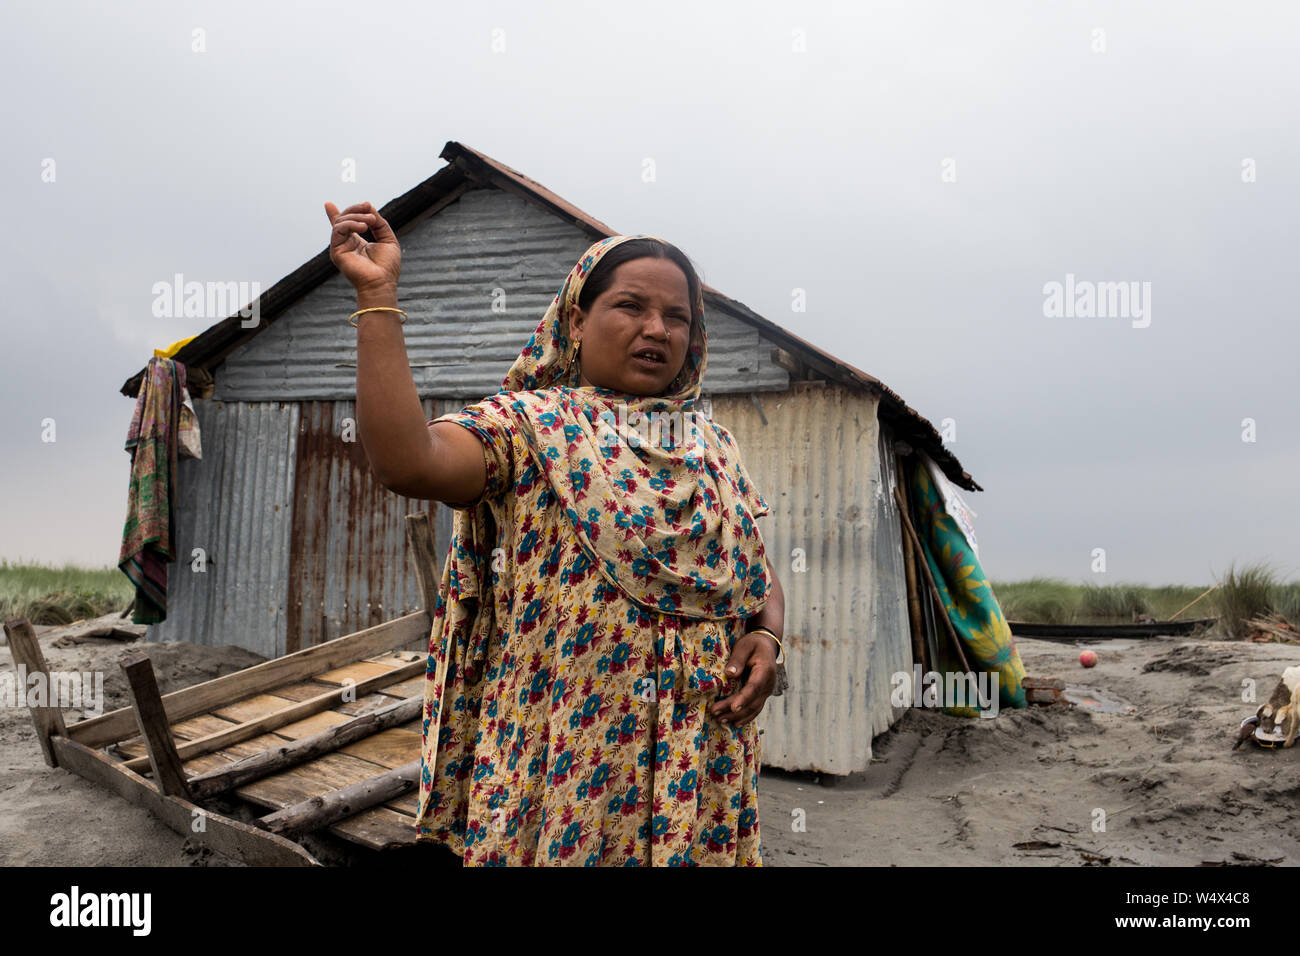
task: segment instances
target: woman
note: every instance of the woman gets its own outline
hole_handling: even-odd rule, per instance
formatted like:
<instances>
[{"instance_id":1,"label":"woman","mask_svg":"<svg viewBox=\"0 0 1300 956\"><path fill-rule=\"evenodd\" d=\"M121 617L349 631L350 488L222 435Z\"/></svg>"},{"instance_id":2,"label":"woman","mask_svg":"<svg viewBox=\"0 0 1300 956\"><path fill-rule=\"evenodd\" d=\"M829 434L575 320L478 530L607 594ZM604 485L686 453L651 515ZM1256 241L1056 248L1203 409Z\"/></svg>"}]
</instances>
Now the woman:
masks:
<instances>
[{"instance_id":1,"label":"woman","mask_svg":"<svg viewBox=\"0 0 1300 956\"><path fill-rule=\"evenodd\" d=\"M596 242L573 268L495 396L425 423L407 361L395 299L401 252L389 224L367 202L340 212L330 203L331 258L358 291L358 429L370 463L385 486L403 495L445 502L456 510L453 535L434 612L425 700L418 840L446 844L469 865L761 865L757 804L760 741L753 721L776 684L784 601L754 520L768 512L726 428L693 416L708 355L700 280L682 252L656 237L616 236ZM637 428L638 412L680 416L658 430ZM699 426L688 441L683 421Z\"/></svg>"}]
</instances>

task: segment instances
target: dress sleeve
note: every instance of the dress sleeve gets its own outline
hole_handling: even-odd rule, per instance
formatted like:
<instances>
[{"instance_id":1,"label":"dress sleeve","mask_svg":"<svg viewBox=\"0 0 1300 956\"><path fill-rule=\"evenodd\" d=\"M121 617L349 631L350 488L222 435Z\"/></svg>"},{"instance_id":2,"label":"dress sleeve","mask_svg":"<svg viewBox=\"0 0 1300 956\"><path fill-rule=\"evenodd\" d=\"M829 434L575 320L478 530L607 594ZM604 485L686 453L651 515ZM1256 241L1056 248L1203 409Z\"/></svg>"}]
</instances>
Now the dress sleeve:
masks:
<instances>
[{"instance_id":1,"label":"dress sleeve","mask_svg":"<svg viewBox=\"0 0 1300 956\"><path fill-rule=\"evenodd\" d=\"M513 418L505 411L497 396L490 396L480 402L469 405L459 411L446 414L427 422L430 426L437 422L452 422L467 429L478 438L483 451L486 468L486 479L484 491L480 498L466 503L447 503L449 507L457 510L473 508L481 502L501 499L514 485L516 453L520 445Z\"/></svg>"},{"instance_id":2,"label":"dress sleeve","mask_svg":"<svg viewBox=\"0 0 1300 956\"><path fill-rule=\"evenodd\" d=\"M769 514L770 507L751 479L744 464L738 444L728 430L720 424L712 422L721 442L729 449L727 455L732 472L746 507L752 517L757 518Z\"/></svg>"}]
</instances>

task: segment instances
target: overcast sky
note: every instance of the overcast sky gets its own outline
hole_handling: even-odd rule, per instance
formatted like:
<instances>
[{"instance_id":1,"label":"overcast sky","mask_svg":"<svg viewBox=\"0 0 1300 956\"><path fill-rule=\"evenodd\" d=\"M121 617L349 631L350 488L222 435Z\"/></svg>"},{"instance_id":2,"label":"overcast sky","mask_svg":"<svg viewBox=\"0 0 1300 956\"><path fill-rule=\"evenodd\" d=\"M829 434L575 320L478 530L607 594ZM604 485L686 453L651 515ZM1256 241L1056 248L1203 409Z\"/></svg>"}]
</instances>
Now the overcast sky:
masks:
<instances>
[{"instance_id":1,"label":"overcast sky","mask_svg":"<svg viewBox=\"0 0 1300 956\"><path fill-rule=\"evenodd\" d=\"M5 4L0 35L6 111L0 169L6 217L0 248L6 317L0 359L4 496L0 496L0 558L116 564L130 467L123 443L134 403L117 391L153 352L210 324L151 315L152 285L175 274L248 277L266 289L327 245L323 201L385 203L442 167L441 146L456 139L520 170L621 232L661 234L685 249L710 285L885 382L932 422L955 421L953 451L986 491L968 494L985 570L999 580L1044 575L1099 582L1208 584L1232 562L1271 561L1286 578L1299 578L1300 385L1294 289L1300 170L1300 7L1292 3L815 3L223 3ZM1072 275L1077 296L1086 283L1137 283L1130 314L1052 315L1045 288ZM340 182L343 158L356 159L358 183ZM1092 573L1093 548L1106 548L1107 573ZM792 289L806 289L807 311L792 310ZM43 419L56 420L56 442L41 441Z\"/></svg>"}]
</instances>

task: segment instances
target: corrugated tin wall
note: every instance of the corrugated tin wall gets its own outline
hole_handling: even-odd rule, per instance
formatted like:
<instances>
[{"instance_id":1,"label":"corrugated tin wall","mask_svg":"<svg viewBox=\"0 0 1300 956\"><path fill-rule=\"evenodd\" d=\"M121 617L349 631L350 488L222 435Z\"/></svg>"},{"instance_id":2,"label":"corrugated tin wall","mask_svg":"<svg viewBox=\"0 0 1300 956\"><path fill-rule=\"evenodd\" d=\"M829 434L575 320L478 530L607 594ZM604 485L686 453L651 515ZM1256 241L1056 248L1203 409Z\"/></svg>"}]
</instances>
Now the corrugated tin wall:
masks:
<instances>
[{"instance_id":1,"label":"corrugated tin wall","mask_svg":"<svg viewBox=\"0 0 1300 956\"><path fill-rule=\"evenodd\" d=\"M440 504L394 495L373 479L360 444L342 440L343 421L356 418L354 402L284 403L234 403L196 399L204 458L178 463L177 562L169 566L168 620L148 628L148 640L237 645L273 658L422 608L416 576L406 554L405 515L421 511L433 511L439 572L451 532L451 511ZM465 402L424 400L428 420L463 407ZM196 547L207 552L207 572L191 571L191 555Z\"/></svg>"},{"instance_id":2,"label":"corrugated tin wall","mask_svg":"<svg viewBox=\"0 0 1300 956\"><path fill-rule=\"evenodd\" d=\"M439 504L395 495L374 477L355 431L355 402L302 402L298 428L288 590L285 653L290 653L421 609L422 600L406 542L406 514L445 508ZM432 412L435 402L424 400L425 412Z\"/></svg>"},{"instance_id":3,"label":"corrugated tin wall","mask_svg":"<svg viewBox=\"0 0 1300 956\"><path fill-rule=\"evenodd\" d=\"M873 646L869 661L869 694L873 736L887 730L903 711L888 704L893 688L891 677L901 671L910 674L913 662L906 584L901 517L894 496L897 481L896 458L893 446L893 436L887 425L879 426L879 447L873 471L873 507L871 543L872 604L870 622Z\"/></svg>"},{"instance_id":4,"label":"corrugated tin wall","mask_svg":"<svg viewBox=\"0 0 1300 956\"><path fill-rule=\"evenodd\" d=\"M401 235L403 262L398 301L409 316L404 331L408 357L420 396L484 396L495 392L574 264L592 242L582 231L519 197L494 189L471 190L432 217L412 224ZM232 401L355 399L356 331L346 321L355 306L355 293L342 275L336 275L307 295L262 332L231 353L217 372L214 398ZM789 374L770 360L771 347L753 328L729 316L712 312L709 317L710 347L705 387L717 392L785 388Z\"/></svg>"},{"instance_id":5,"label":"corrugated tin wall","mask_svg":"<svg viewBox=\"0 0 1300 956\"><path fill-rule=\"evenodd\" d=\"M294 475L294 444L300 408L294 403L231 404L195 398L203 455L201 460L181 459L177 471L176 532L173 547L178 560L168 566L167 619L147 629L149 641L184 641L208 645L235 644L271 658L283 654ZM206 556L201 566L195 563L195 548Z\"/></svg>"},{"instance_id":6,"label":"corrugated tin wall","mask_svg":"<svg viewBox=\"0 0 1300 956\"><path fill-rule=\"evenodd\" d=\"M807 387L795 384L789 392L752 397L715 396L712 416L734 432L748 471L773 510L760 524L786 599L785 643L790 687L782 697L771 698L760 718L765 765L843 774L867 768L873 735L889 727L895 715L889 701L890 674L912 667L897 511L892 500L892 485L882 474L882 448L876 398L836 386Z\"/></svg>"}]
</instances>

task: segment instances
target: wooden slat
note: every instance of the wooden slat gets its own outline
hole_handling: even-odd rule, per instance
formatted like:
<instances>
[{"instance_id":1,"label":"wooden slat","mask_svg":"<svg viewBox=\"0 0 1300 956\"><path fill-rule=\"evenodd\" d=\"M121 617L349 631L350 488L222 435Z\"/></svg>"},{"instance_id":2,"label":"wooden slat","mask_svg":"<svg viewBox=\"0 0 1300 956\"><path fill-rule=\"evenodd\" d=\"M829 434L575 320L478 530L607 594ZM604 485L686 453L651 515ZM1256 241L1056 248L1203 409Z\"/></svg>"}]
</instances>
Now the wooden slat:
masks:
<instances>
[{"instance_id":1,"label":"wooden slat","mask_svg":"<svg viewBox=\"0 0 1300 956\"><path fill-rule=\"evenodd\" d=\"M166 795L189 799L189 793L185 775L175 743L170 732L151 661L147 654L136 651L119 662L126 679L134 713L147 749L147 758L152 770L154 784Z\"/></svg>"},{"instance_id":2,"label":"wooden slat","mask_svg":"<svg viewBox=\"0 0 1300 956\"><path fill-rule=\"evenodd\" d=\"M418 810L418 791L383 804L389 808L409 816L414 820Z\"/></svg>"},{"instance_id":3,"label":"wooden slat","mask_svg":"<svg viewBox=\"0 0 1300 956\"><path fill-rule=\"evenodd\" d=\"M341 704L332 709L350 716L358 716L382 709L393 704L399 699L382 692L375 692L359 698L351 703Z\"/></svg>"},{"instance_id":4,"label":"wooden slat","mask_svg":"<svg viewBox=\"0 0 1300 956\"><path fill-rule=\"evenodd\" d=\"M408 650L397 650L378 655L374 655L366 659L378 662L392 661L394 667L418 661L427 661L428 656L427 652L416 652Z\"/></svg>"},{"instance_id":5,"label":"wooden slat","mask_svg":"<svg viewBox=\"0 0 1300 956\"><path fill-rule=\"evenodd\" d=\"M373 677L391 672L401 665L371 661L358 661L318 675L313 679L320 682L340 685L350 681L354 683L359 683Z\"/></svg>"},{"instance_id":6,"label":"wooden slat","mask_svg":"<svg viewBox=\"0 0 1300 956\"><path fill-rule=\"evenodd\" d=\"M191 784L193 777L224 767L230 766L236 760L232 756L220 753L212 753L193 758L183 763L183 768ZM191 787L191 800L197 800L202 799L201 795L195 793Z\"/></svg>"},{"instance_id":7,"label":"wooden slat","mask_svg":"<svg viewBox=\"0 0 1300 956\"><path fill-rule=\"evenodd\" d=\"M4 630L11 648L15 666L22 663L29 678L35 674L45 674L47 696L52 696L53 689L49 680L49 673L34 629L26 618L17 618L4 623ZM56 700L46 700L46 706L28 707L36 731L37 737L47 766L56 766L56 754L51 741L54 736L68 736L61 710ZM15 688L18 693L26 697L26 687Z\"/></svg>"},{"instance_id":8,"label":"wooden slat","mask_svg":"<svg viewBox=\"0 0 1300 956\"><path fill-rule=\"evenodd\" d=\"M171 726L173 738L178 745L187 741L213 733L234 726L232 722L208 715L201 715ZM112 745L115 752L135 757L146 753L143 738L136 736Z\"/></svg>"},{"instance_id":9,"label":"wooden slat","mask_svg":"<svg viewBox=\"0 0 1300 956\"><path fill-rule=\"evenodd\" d=\"M416 573L426 613L433 615L440 583L437 560L436 538L433 523L428 512L411 513L406 516L406 534L408 545L408 558Z\"/></svg>"},{"instance_id":10,"label":"wooden slat","mask_svg":"<svg viewBox=\"0 0 1300 956\"><path fill-rule=\"evenodd\" d=\"M213 709L210 714L236 725L252 722L284 710L297 702L271 694L259 694L242 700L232 702ZM232 728L221 728L225 730Z\"/></svg>"},{"instance_id":11,"label":"wooden slat","mask_svg":"<svg viewBox=\"0 0 1300 956\"><path fill-rule=\"evenodd\" d=\"M295 700L305 700L341 683L338 670L317 675L314 679L279 686L268 691L274 695ZM409 688L422 688L427 675L418 675L397 684L378 688L380 692L398 699L406 699L419 691ZM370 658L364 663L385 665L391 670L426 658L411 652L393 652L388 654ZM350 675L356 680L356 671ZM383 673L372 669L370 673Z\"/></svg>"},{"instance_id":12,"label":"wooden slat","mask_svg":"<svg viewBox=\"0 0 1300 956\"><path fill-rule=\"evenodd\" d=\"M389 769L395 769L420 756L422 736L418 719L403 727L386 730L340 748L338 752L364 759Z\"/></svg>"},{"instance_id":13,"label":"wooden slat","mask_svg":"<svg viewBox=\"0 0 1300 956\"><path fill-rule=\"evenodd\" d=\"M114 745L112 749L114 753L120 754L130 758L135 758L147 755L147 750L142 737L136 737L129 741L124 741Z\"/></svg>"},{"instance_id":14,"label":"wooden slat","mask_svg":"<svg viewBox=\"0 0 1300 956\"><path fill-rule=\"evenodd\" d=\"M228 728L232 725L231 721L216 717L209 713L197 716L172 725L171 729L174 736L180 742L197 739Z\"/></svg>"},{"instance_id":15,"label":"wooden slat","mask_svg":"<svg viewBox=\"0 0 1300 956\"><path fill-rule=\"evenodd\" d=\"M330 728L347 722L353 718L349 715L332 708L276 729L275 733L291 741L297 740L314 735Z\"/></svg>"},{"instance_id":16,"label":"wooden slat","mask_svg":"<svg viewBox=\"0 0 1300 956\"><path fill-rule=\"evenodd\" d=\"M226 755L232 760L238 760L284 743L289 738L279 735L284 728L279 728L276 732L261 735L211 752L217 754ZM112 745L110 753L123 755L129 758L134 758L148 754L140 738L134 740ZM134 767L146 765L124 762L123 765L134 771ZM184 763L197 759L198 755L182 758ZM237 726L227 721L219 722L226 727ZM339 715L339 719L350 719L343 715ZM178 739L178 746L186 742Z\"/></svg>"},{"instance_id":17,"label":"wooden slat","mask_svg":"<svg viewBox=\"0 0 1300 956\"><path fill-rule=\"evenodd\" d=\"M308 680L278 686L268 690L276 696L296 701L301 701L309 699L337 686L314 680Z\"/></svg>"},{"instance_id":18,"label":"wooden slat","mask_svg":"<svg viewBox=\"0 0 1300 956\"><path fill-rule=\"evenodd\" d=\"M380 688L380 693L402 699L422 694L427 680L427 676L420 676L400 683Z\"/></svg>"},{"instance_id":19,"label":"wooden slat","mask_svg":"<svg viewBox=\"0 0 1300 956\"><path fill-rule=\"evenodd\" d=\"M264 751L280 744L287 738L280 736L279 731L285 728L279 728L276 732L263 734L248 740L228 745L212 752L214 753L230 755L236 759L241 759Z\"/></svg>"},{"instance_id":20,"label":"wooden slat","mask_svg":"<svg viewBox=\"0 0 1300 956\"><path fill-rule=\"evenodd\" d=\"M235 699L264 691L277 685L305 679L355 660L403 647L429 635L432 623L427 611L422 610L225 676L164 695L162 699L168 720L172 723L203 713ZM70 738L88 747L99 747L130 737L135 731L135 717L129 707L76 723L66 730Z\"/></svg>"},{"instance_id":21,"label":"wooden slat","mask_svg":"<svg viewBox=\"0 0 1300 956\"><path fill-rule=\"evenodd\" d=\"M386 805L372 808L330 827L328 831L375 850L388 850L417 843L413 816L395 811Z\"/></svg>"}]
</instances>

